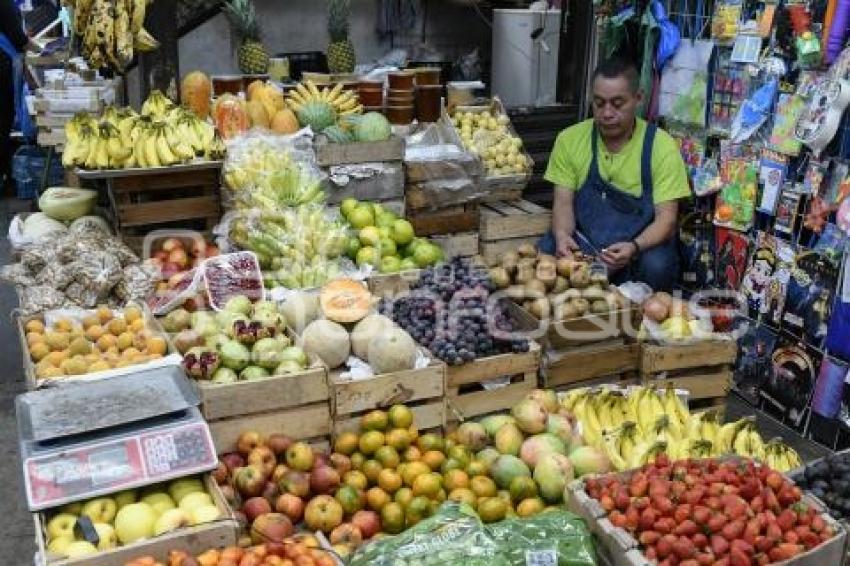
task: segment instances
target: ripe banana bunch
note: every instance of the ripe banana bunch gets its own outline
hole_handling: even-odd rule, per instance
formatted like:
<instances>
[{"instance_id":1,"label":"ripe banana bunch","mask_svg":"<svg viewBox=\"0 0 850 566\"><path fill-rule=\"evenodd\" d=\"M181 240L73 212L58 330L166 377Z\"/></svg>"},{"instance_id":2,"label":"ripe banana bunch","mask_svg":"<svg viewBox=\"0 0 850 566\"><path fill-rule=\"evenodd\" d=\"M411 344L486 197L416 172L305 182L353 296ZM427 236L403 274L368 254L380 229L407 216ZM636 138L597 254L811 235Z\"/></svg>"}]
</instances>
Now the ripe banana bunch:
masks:
<instances>
[{"instance_id":1,"label":"ripe banana bunch","mask_svg":"<svg viewBox=\"0 0 850 566\"><path fill-rule=\"evenodd\" d=\"M167 113L175 107L175 103L166 96L159 90L153 90L148 96L142 105L141 110L141 115L159 119L165 118Z\"/></svg>"},{"instance_id":2,"label":"ripe banana bunch","mask_svg":"<svg viewBox=\"0 0 850 566\"><path fill-rule=\"evenodd\" d=\"M637 423L641 431L645 435L652 435L657 418L661 415L666 414L665 408L661 398L654 388L642 387L637 390L631 396L634 407L634 411L637 416Z\"/></svg>"},{"instance_id":3,"label":"ripe banana bunch","mask_svg":"<svg viewBox=\"0 0 850 566\"><path fill-rule=\"evenodd\" d=\"M73 11L73 30L81 39L83 56L92 68L97 69L108 66L117 71L123 71L133 59L134 50L145 52L158 48L159 43L143 26L148 0L67 0L67 4Z\"/></svg>"},{"instance_id":4,"label":"ripe banana bunch","mask_svg":"<svg viewBox=\"0 0 850 566\"><path fill-rule=\"evenodd\" d=\"M363 107L359 102L357 95L352 90L343 90L343 83L338 83L332 88L325 87L320 90L312 81L308 80L299 84L288 93L288 103L290 108L296 112L303 106L311 102L318 101L330 104L339 116L345 116L363 113Z\"/></svg>"},{"instance_id":5,"label":"ripe banana bunch","mask_svg":"<svg viewBox=\"0 0 850 566\"><path fill-rule=\"evenodd\" d=\"M719 440L721 427L718 421L719 414L715 411L705 411L699 414L692 415L686 426L687 438L692 441L704 440L710 442L712 446L712 456L721 456L721 444Z\"/></svg>"},{"instance_id":6,"label":"ripe banana bunch","mask_svg":"<svg viewBox=\"0 0 850 566\"><path fill-rule=\"evenodd\" d=\"M765 457L764 444L762 438L755 428L754 421L749 421L738 430L732 442L732 449L736 455L752 458L759 461L763 461Z\"/></svg>"},{"instance_id":7,"label":"ripe banana bunch","mask_svg":"<svg viewBox=\"0 0 850 566\"><path fill-rule=\"evenodd\" d=\"M764 462L771 468L781 472L788 472L802 466L802 461L797 452L777 438L771 440L764 444L764 451L765 455Z\"/></svg>"}]
</instances>

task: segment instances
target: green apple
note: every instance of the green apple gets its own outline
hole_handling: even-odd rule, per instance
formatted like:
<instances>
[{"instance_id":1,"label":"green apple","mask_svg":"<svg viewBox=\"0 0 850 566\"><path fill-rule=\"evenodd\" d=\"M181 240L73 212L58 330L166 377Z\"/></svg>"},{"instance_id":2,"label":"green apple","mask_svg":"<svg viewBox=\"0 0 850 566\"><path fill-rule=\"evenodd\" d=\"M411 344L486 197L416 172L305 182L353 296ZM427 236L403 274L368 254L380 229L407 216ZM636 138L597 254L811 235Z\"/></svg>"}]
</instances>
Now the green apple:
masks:
<instances>
[{"instance_id":1,"label":"green apple","mask_svg":"<svg viewBox=\"0 0 850 566\"><path fill-rule=\"evenodd\" d=\"M396 219L391 226L391 237L397 244L402 245L410 243L415 238L415 232L411 223L404 219Z\"/></svg>"},{"instance_id":2,"label":"green apple","mask_svg":"<svg viewBox=\"0 0 850 566\"><path fill-rule=\"evenodd\" d=\"M119 510L116 516L114 525L118 539L124 545L152 536L157 516L156 511L148 504L139 502L127 505Z\"/></svg>"},{"instance_id":3,"label":"green apple","mask_svg":"<svg viewBox=\"0 0 850 566\"><path fill-rule=\"evenodd\" d=\"M89 517L93 522L104 523L110 523L114 520L118 507L115 499L108 497L102 497L86 501L83 507L82 515Z\"/></svg>"},{"instance_id":4,"label":"green apple","mask_svg":"<svg viewBox=\"0 0 850 566\"><path fill-rule=\"evenodd\" d=\"M380 273L394 273L399 271L401 267L401 260L397 256L392 255L388 256L382 257L380 267Z\"/></svg>"},{"instance_id":5,"label":"green apple","mask_svg":"<svg viewBox=\"0 0 850 566\"><path fill-rule=\"evenodd\" d=\"M196 525L213 521L217 519L221 516L220 510L213 504L199 506L193 509L190 514L190 520L192 525Z\"/></svg>"},{"instance_id":6,"label":"green apple","mask_svg":"<svg viewBox=\"0 0 850 566\"><path fill-rule=\"evenodd\" d=\"M358 251L360 250L362 246L358 237L349 237L347 243L346 250L346 254L350 259L355 259Z\"/></svg>"},{"instance_id":7,"label":"green apple","mask_svg":"<svg viewBox=\"0 0 850 566\"><path fill-rule=\"evenodd\" d=\"M77 516L69 513L60 513L51 518L47 525L47 531L48 537L50 540L64 536L68 536L74 539L74 527L77 520Z\"/></svg>"},{"instance_id":8,"label":"green apple","mask_svg":"<svg viewBox=\"0 0 850 566\"><path fill-rule=\"evenodd\" d=\"M47 548L49 554L63 557L67 557L67 549L68 545L75 541L73 535L63 535L56 538L51 539Z\"/></svg>"},{"instance_id":9,"label":"green apple","mask_svg":"<svg viewBox=\"0 0 850 566\"><path fill-rule=\"evenodd\" d=\"M363 246L370 246L375 247L379 244L380 236L378 229L374 226L368 226L363 228L359 231L358 236L360 241Z\"/></svg>"},{"instance_id":10,"label":"green apple","mask_svg":"<svg viewBox=\"0 0 850 566\"><path fill-rule=\"evenodd\" d=\"M98 553L98 549L91 543L87 541L72 541L65 549L67 558L72 559L93 555Z\"/></svg>"},{"instance_id":11,"label":"green apple","mask_svg":"<svg viewBox=\"0 0 850 566\"><path fill-rule=\"evenodd\" d=\"M384 207L384 206L378 203L371 203L371 207L373 212L373 214L376 219L383 214L384 214L388 211Z\"/></svg>"},{"instance_id":12,"label":"green apple","mask_svg":"<svg viewBox=\"0 0 850 566\"><path fill-rule=\"evenodd\" d=\"M413 257L415 252L418 247L427 242L424 238L415 237L406 247L406 252L409 257Z\"/></svg>"},{"instance_id":13,"label":"green apple","mask_svg":"<svg viewBox=\"0 0 850 566\"><path fill-rule=\"evenodd\" d=\"M423 243L418 246L414 252L413 259L419 267L423 268L438 263L442 258L442 250L434 244L428 243Z\"/></svg>"},{"instance_id":14,"label":"green apple","mask_svg":"<svg viewBox=\"0 0 850 566\"><path fill-rule=\"evenodd\" d=\"M201 492L195 492L187 495L180 501L179 508L182 509L188 513L192 511L196 507L209 504L213 504L212 498L209 494Z\"/></svg>"},{"instance_id":15,"label":"green apple","mask_svg":"<svg viewBox=\"0 0 850 566\"><path fill-rule=\"evenodd\" d=\"M397 218L395 214L391 212L385 212L380 215L376 217L376 226L380 228L385 227L390 228Z\"/></svg>"},{"instance_id":16,"label":"green apple","mask_svg":"<svg viewBox=\"0 0 850 566\"><path fill-rule=\"evenodd\" d=\"M205 489L200 479L196 478L182 478L171 483L168 488L168 491L175 503L179 505L180 502L184 496L194 492L205 492Z\"/></svg>"},{"instance_id":17,"label":"green apple","mask_svg":"<svg viewBox=\"0 0 850 566\"><path fill-rule=\"evenodd\" d=\"M94 523L93 526L97 533L99 541L97 546L98 550L105 550L116 547L118 544L117 536L114 528L112 525L103 523Z\"/></svg>"},{"instance_id":18,"label":"green apple","mask_svg":"<svg viewBox=\"0 0 850 566\"><path fill-rule=\"evenodd\" d=\"M358 266L362 266L366 264L377 266L380 260L380 255L377 249L371 246L367 246L360 249L356 257L356 263Z\"/></svg>"},{"instance_id":19,"label":"green apple","mask_svg":"<svg viewBox=\"0 0 850 566\"><path fill-rule=\"evenodd\" d=\"M150 505L153 509L159 515L170 509L176 508L176 504L169 494L162 492L156 492L154 493L150 493L142 497L139 501Z\"/></svg>"},{"instance_id":20,"label":"green apple","mask_svg":"<svg viewBox=\"0 0 850 566\"><path fill-rule=\"evenodd\" d=\"M378 227L378 233L380 238L383 239L389 239L390 237L390 229L388 226Z\"/></svg>"},{"instance_id":21,"label":"green apple","mask_svg":"<svg viewBox=\"0 0 850 566\"><path fill-rule=\"evenodd\" d=\"M180 508L175 508L166 511L158 517L154 525L154 536L158 536L164 533L180 528L188 526L191 524L189 515L186 511Z\"/></svg>"},{"instance_id":22,"label":"green apple","mask_svg":"<svg viewBox=\"0 0 850 566\"><path fill-rule=\"evenodd\" d=\"M411 258L407 257L401 260L399 270L402 271L415 270L419 268L415 261Z\"/></svg>"},{"instance_id":23,"label":"green apple","mask_svg":"<svg viewBox=\"0 0 850 566\"><path fill-rule=\"evenodd\" d=\"M380 243L380 254L382 257L391 256L396 256L397 254L396 244L392 239L388 238L381 238Z\"/></svg>"},{"instance_id":24,"label":"green apple","mask_svg":"<svg viewBox=\"0 0 850 566\"><path fill-rule=\"evenodd\" d=\"M340 205L340 211L343 216L347 219L353 210L358 207L359 203L356 199L350 197L343 200Z\"/></svg>"},{"instance_id":25,"label":"green apple","mask_svg":"<svg viewBox=\"0 0 850 566\"><path fill-rule=\"evenodd\" d=\"M373 226L375 222L375 216L371 207L367 204L361 204L352 209L347 218L352 227L358 230L368 226Z\"/></svg>"},{"instance_id":26,"label":"green apple","mask_svg":"<svg viewBox=\"0 0 850 566\"><path fill-rule=\"evenodd\" d=\"M136 490L126 490L117 493L113 495L113 499L114 498L119 509L124 506L128 504L136 502L138 499L138 494Z\"/></svg>"}]
</instances>

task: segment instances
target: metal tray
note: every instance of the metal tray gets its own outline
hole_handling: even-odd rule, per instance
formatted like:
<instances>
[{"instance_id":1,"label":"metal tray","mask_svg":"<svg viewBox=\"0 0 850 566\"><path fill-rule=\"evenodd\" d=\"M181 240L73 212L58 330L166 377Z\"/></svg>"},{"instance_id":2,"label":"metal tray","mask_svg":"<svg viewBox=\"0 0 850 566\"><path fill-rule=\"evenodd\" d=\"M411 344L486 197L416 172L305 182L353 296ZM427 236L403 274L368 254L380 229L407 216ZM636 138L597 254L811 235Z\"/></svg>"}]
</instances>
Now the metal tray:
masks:
<instances>
[{"instance_id":1,"label":"metal tray","mask_svg":"<svg viewBox=\"0 0 850 566\"><path fill-rule=\"evenodd\" d=\"M15 401L19 433L22 441L39 442L99 431L118 426L150 419L196 407L200 404L200 397L195 385L188 379L180 367L168 366L103 380L35 391L19 395Z\"/></svg>"}]
</instances>

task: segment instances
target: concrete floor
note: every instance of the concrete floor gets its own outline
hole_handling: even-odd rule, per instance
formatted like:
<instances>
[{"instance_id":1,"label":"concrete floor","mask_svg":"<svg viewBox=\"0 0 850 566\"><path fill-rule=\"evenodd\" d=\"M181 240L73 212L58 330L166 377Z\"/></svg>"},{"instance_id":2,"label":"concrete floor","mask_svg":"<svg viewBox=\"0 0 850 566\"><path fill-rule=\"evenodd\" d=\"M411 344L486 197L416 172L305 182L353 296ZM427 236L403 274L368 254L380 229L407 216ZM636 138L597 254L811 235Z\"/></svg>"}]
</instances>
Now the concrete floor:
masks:
<instances>
[{"instance_id":1,"label":"concrete floor","mask_svg":"<svg viewBox=\"0 0 850 566\"><path fill-rule=\"evenodd\" d=\"M0 536L0 564L11 566L31 564L35 549L33 524L31 516L27 509L22 482L22 474L18 448L14 403L15 396L25 390L21 360L21 351L18 336L11 323L13 310L18 306L14 289L3 284L0 288L0 313L6 313L5 321L0 326L0 359L7 368L6 379L0 381L0 462L0 475L5 486L0 492L0 515L3 519L4 527ZM780 436L798 451L804 461L820 457L826 454L827 450L819 445L805 439L765 414L755 410L757 417L757 427L765 438ZM6 237L9 222L16 212L28 210L26 202L4 199L0 201L0 264L10 263L10 249ZM728 399L726 417L732 419L755 412L743 400L732 394Z\"/></svg>"}]
</instances>

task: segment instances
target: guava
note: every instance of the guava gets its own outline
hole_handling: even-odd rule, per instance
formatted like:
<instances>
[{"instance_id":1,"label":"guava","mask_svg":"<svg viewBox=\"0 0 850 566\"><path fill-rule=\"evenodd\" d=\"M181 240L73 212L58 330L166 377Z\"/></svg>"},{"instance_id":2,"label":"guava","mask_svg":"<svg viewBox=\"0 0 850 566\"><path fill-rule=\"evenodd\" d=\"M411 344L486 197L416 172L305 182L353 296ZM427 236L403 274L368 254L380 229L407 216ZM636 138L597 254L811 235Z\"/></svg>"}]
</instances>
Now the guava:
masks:
<instances>
[{"instance_id":1,"label":"guava","mask_svg":"<svg viewBox=\"0 0 850 566\"><path fill-rule=\"evenodd\" d=\"M251 362L251 352L246 346L234 340L227 340L221 344L219 348L223 365L235 371L239 371L246 367Z\"/></svg>"},{"instance_id":2,"label":"guava","mask_svg":"<svg viewBox=\"0 0 850 566\"><path fill-rule=\"evenodd\" d=\"M367 246L360 249L357 254L355 262L358 266L362 266L366 264L376 266L380 264L380 255L377 249L371 246Z\"/></svg>"},{"instance_id":3,"label":"guava","mask_svg":"<svg viewBox=\"0 0 850 566\"><path fill-rule=\"evenodd\" d=\"M411 223L404 219L396 219L391 226L391 238L399 245L405 245L412 241L415 236L415 232Z\"/></svg>"},{"instance_id":4,"label":"guava","mask_svg":"<svg viewBox=\"0 0 850 566\"><path fill-rule=\"evenodd\" d=\"M428 243L423 243L417 246L413 254L413 261L421 268L438 263L442 258L442 250L434 244Z\"/></svg>"},{"instance_id":5,"label":"guava","mask_svg":"<svg viewBox=\"0 0 850 566\"><path fill-rule=\"evenodd\" d=\"M401 270L402 261L398 257L393 255L389 255L381 258L380 269L380 273L393 273L397 272Z\"/></svg>"},{"instance_id":6,"label":"guava","mask_svg":"<svg viewBox=\"0 0 850 566\"><path fill-rule=\"evenodd\" d=\"M359 230L365 227L374 225L375 218L371 207L367 204L359 204L350 211L347 218L352 227Z\"/></svg>"},{"instance_id":7,"label":"guava","mask_svg":"<svg viewBox=\"0 0 850 566\"><path fill-rule=\"evenodd\" d=\"M349 237L347 243L346 250L346 254L351 260L355 259L358 253L362 246L358 237Z\"/></svg>"},{"instance_id":8,"label":"guava","mask_svg":"<svg viewBox=\"0 0 850 566\"><path fill-rule=\"evenodd\" d=\"M250 314L252 307L250 299L243 295L237 295L227 300L223 310L240 313L246 316Z\"/></svg>"},{"instance_id":9,"label":"guava","mask_svg":"<svg viewBox=\"0 0 850 566\"><path fill-rule=\"evenodd\" d=\"M277 340L273 338L263 338L254 344L251 354L251 360L257 365L266 369L272 369L278 365L281 361L280 356L282 349L281 343Z\"/></svg>"},{"instance_id":10,"label":"guava","mask_svg":"<svg viewBox=\"0 0 850 566\"><path fill-rule=\"evenodd\" d=\"M380 240L378 229L374 226L368 226L361 229L358 234L359 239L362 245L365 246L378 247Z\"/></svg>"},{"instance_id":11,"label":"guava","mask_svg":"<svg viewBox=\"0 0 850 566\"><path fill-rule=\"evenodd\" d=\"M251 380L264 378L270 376L269 371L264 368L257 366L248 366L241 371L239 375L239 380Z\"/></svg>"},{"instance_id":12,"label":"guava","mask_svg":"<svg viewBox=\"0 0 850 566\"><path fill-rule=\"evenodd\" d=\"M359 206L359 202L353 198L346 198L341 202L340 207L340 212L347 220L353 210Z\"/></svg>"},{"instance_id":13,"label":"guava","mask_svg":"<svg viewBox=\"0 0 850 566\"><path fill-rule=\"evenodd\" d=\"M397 251L395 242L389 238L381 238L379 244L380 242L380 249L381 257L393 256L397 256Z\"/></svg>"}]
</instances>

